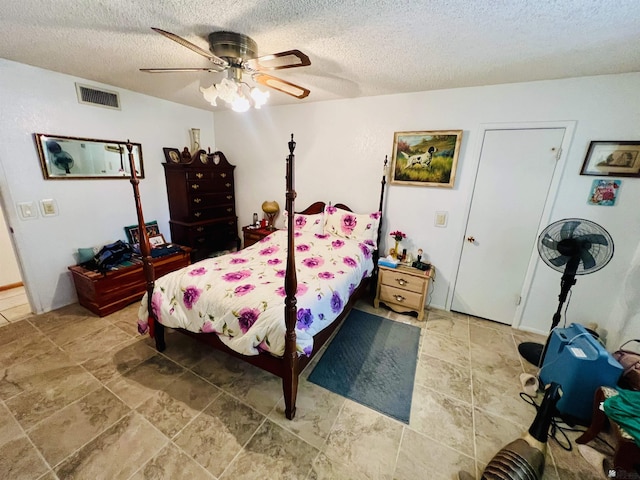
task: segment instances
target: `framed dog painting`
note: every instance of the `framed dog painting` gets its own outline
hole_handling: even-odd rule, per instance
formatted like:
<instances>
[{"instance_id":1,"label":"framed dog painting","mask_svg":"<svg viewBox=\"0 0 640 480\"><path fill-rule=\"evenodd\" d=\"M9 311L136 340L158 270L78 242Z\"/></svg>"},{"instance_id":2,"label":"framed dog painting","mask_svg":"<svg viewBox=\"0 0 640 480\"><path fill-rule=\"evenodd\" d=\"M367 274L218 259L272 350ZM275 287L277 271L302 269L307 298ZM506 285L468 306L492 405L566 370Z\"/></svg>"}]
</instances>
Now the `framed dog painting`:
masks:
<instances>
[{"instance_id":1,"label":"framed dog painting","mask_svg":"<svg viewBox=\"0 0 640 480\"><path fill-rule=\"evenodd\" d=\"M452 130L450 131L431 131L395 132L394 137L393 152L391 170L391 184L453 188L463 130Z\"/></svg>"}]
</instances>

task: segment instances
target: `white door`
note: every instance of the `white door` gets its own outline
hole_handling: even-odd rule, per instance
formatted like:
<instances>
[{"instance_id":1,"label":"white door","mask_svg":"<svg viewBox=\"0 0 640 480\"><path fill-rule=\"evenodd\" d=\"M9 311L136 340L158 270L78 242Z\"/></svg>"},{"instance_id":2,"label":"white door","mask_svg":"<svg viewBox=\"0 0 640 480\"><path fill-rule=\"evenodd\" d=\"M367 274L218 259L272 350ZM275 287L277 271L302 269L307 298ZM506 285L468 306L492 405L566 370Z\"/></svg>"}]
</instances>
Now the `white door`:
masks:
<instances>
[{"instance_id":1,"label":"white door","mask_svg":"<svg viewBox=\"0 0 640 480\"><path fill-rule=\"evenodd\" d=\"M536 129L521 129L487 130L484 137L479 164L452 303L452 310L512 325L532 252L536 248L537 233L565 132L565 128L540 128Z\"/></svg>"}]
</instances>

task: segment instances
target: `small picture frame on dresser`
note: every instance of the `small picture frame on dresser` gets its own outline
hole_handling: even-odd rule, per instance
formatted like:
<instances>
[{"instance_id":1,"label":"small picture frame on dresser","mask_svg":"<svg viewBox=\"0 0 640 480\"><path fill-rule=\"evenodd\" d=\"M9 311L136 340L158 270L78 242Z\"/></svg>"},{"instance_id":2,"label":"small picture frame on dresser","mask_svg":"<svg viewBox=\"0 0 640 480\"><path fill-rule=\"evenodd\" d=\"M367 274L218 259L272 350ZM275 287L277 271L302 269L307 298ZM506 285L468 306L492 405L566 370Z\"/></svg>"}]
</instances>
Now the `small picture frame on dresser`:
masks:
<instances>
[{"instance_id":1,"label":"small picture frame on dresser","mask_svg":"<svg viewBox=\"0 0 640 480\"><path fill-rule=\"evenodd\" d=\"M180 151L176 148L164 147L163 150L166 162L169 163L180 163L181 159L181 155Z\"/></svg>"},{"instance_id":2,"label":"small picture frame on dresser","mask_svg":"<svg viewBox=\"0 0 640 480\"><path fill-rule=\"evenodd\" d=\"M150 236L149 239L149 243L152 248L161 246L166 244L167 243L163 235L159 234L160 235Z\"/></svg>"}]
</instances>

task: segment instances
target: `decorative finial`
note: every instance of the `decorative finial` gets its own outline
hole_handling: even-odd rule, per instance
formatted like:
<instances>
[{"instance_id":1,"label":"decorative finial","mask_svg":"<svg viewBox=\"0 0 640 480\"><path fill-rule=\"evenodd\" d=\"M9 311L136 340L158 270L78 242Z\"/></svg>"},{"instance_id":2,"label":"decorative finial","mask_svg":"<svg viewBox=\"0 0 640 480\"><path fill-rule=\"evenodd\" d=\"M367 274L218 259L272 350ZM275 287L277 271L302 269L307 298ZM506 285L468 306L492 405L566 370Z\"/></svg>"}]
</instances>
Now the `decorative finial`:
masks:
<instances>
[{"instance_id":1,"label":"decorative finial","mask_svg":"<svg viewBox=\"0 0 640 480\"><path fill-rule=\"evenodd\" d=\"M296 146L296 142L293 140L294 136L293 132L291 135L291 140L292 141L288 142L289 149L291 154L293 154L293 152Z\"/></svg>"}]
</instances>

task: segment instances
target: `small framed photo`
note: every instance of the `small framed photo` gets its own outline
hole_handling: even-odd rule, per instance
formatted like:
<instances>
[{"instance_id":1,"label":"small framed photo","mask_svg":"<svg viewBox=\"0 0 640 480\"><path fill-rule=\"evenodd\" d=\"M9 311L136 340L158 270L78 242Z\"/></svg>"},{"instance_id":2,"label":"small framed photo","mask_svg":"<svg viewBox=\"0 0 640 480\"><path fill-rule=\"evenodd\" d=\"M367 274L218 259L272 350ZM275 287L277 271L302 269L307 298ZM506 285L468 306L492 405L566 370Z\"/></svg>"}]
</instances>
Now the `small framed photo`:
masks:
<instances>
[{"instance_id":1,"label":"small framed photo","mask_svg":"<svg viewBox=\"0 0 640 480\"><path fill-rule=\"evenodd\" d=\"M597 179L593 181L587 203L591 205L606 206L614 206L616 202L622 181L621 180L601 179Z\"/></svg>"},{"instance_id":2,"label":"small framed photo","mask_svg":"<svg viewBox=\"0 0 640 480\"><path fill-rule=\"evenodd\" d=\"M138 225L132 225L130 226L124 227L127 237L129 244L136 244L140 242ZM145 224L147 232L147 236L150 238L156 236L161 235L158 226L157 221L152 221Z\"/></svg>"},{"instance_id":3,"label":"small framed photo","mask_svg":"<svg viewBox=\"0 0 640 480\"><path fill-rule=\"evenodd\" d=\"M448 131L431 131L395 132L394 137L393 152L391 170L391 184L453 188L462 136L462 130L452 130Z\"/></svg>"},{"instance_id":4,"label":"small framed photo","mask_svg":"<svg viewBox=\"0 0 640 480\"><path fill-rule=\"evenodd\" d=\"M149 237L149 243L152 248L161 246L166 244L163 234L153 236Z\"/></svg>"},{"instance_id":5,"label":"small framed photo","mask_svg":"<svg viewBox=\"0 0 640 480\"><path fill-rule=\"evenodd\" d=\"M179 150L175 148L171 148L165 147L163 149L166 162L169 163L180 163L181 161L181 154Z\"/></svg>"},{"instance_id":6,"label":"small framed photo","mask_svg":"<svg viewBox=\"0 0 640 480\"><path fill-rule=\"evenodd\" d=\"M591 141L580 174L582 175L605 176L613 176L640 177L640 141Z\"/></svg>"}]
</instances>

